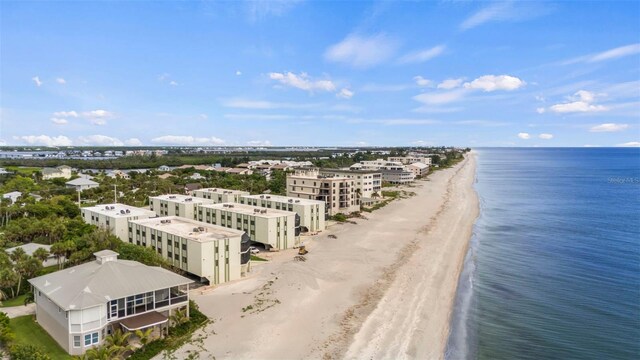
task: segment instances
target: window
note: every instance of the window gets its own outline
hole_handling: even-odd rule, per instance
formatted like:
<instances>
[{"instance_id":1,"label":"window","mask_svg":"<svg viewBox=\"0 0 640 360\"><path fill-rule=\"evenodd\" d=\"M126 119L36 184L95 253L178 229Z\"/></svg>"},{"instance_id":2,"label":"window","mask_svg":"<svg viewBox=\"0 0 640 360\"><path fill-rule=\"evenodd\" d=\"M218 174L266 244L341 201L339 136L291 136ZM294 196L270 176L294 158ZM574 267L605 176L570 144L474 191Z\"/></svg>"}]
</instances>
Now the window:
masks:
<instances>
[{"instance_id":1,"label":"window","mask_svg":"<svg viewBox=\"0 0 640 360\"><path fill-rule=\"evenodd\" d=\"M98 332L94 332L94 333L84 335L84 346L89 346L93 344L97 344L99 340L99 334Z\"/></svg>"},{"instance_id":2,"label":"window","mask_svg":"<svg viewBox=\"0 0 640 360\"><path fill-rule=\"evenodd\" d=\"M75 348L79 348L81 345L81 340L79 335L75 335L73 338L73 345Z\"/></svg>"}]
</instances>

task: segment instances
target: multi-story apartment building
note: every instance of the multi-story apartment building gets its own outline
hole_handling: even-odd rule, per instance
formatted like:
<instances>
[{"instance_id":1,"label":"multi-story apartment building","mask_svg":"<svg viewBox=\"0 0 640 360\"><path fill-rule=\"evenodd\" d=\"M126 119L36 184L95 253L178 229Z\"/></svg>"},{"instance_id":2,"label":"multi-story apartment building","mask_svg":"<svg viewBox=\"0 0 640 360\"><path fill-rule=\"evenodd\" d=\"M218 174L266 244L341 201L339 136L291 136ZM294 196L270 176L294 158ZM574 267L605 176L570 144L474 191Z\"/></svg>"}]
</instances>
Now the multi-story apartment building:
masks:
<instances>
[{"instance_id":1,"label":"multi-story apartment building","mask_svg":"<svg viewBox=\"0 0 640 360\"><path fill-rule=\"evenodd\" d=\"M283 196L266 194L260 195L245 195L240 198L240 203L255 206L271 209L291 211L295 212L299 216L300 222L300 228L301 232L315 232L325 230L325 205L324 201L306 199Z\"/></svg>"},{"instance_id":2,"label":"multi-story apartment building","mask_svg":"<svg viewBox=\"0 0 640 360\"><path fill-rule=\"evenodd\" d=\"M382 159L376 159L378 160L366 161L362 161L351 166L350 169L355 170L370 170L379 171L382 175L382 180L394 184L403 184L413 182L416 176L400 162L395 162Z\"/></svg>"},{"instance_id":3,"label":"multi-story apartment building","mask_svg":"<svg viewBox=\"0 0 640 360\"><path fill-rule=\"evenodd\" d=\"M320 169L320 175L340 176L355 180L356 189L359 189L359 196L362 198L372 198L374 193L380 195L382 179L382 175L381 171L369 170L333 169Z\"/></svg>"},{"instance_id":4,"label":"multi-story apartment building","mask_svg":"<svg viewBox=\"0 0 640 360\"><path fill-rule=\"evenodd\" d=\"M399 157L390 157L389 156L388 161L395 162L399 162L403 164L403 165L407 165L417 163L422 163L426 165L431 165L431 158L426 156L414 155L407 155L409 156Z\"/></svg>"},{"instance_id":5,"label":"multi-story apartment building","mask_svg":"<svg viewBox=\"0 0 640 360\"><path fill-rule=\"evenodd\" d=\"M408 164L406 168L414 174L416 178L425 176L428 174L429 170L429 165L426 164L421 162L417 162L409 165Z\"/></svg>"},{"instance_id":6,"label":"multi-story apartment building","mask_svg":"<svg viewBox=\"0 0 640 360\"><path fill-rule=\"evenodd\" d=\"M227 203L232 202L236 203L240 202L240 197L251 194L246 191L236 190L232 190L217 188L203 188L191 192L191 195L200 198L210 199L215 203Z\"/></svg>"},{"instance_id":7,"label":"multi-story apartment building","mask_svg":"<svg viewBox=\"0 0 640 360\"><path fill-rule=\"evenodd\" d=\"M300 198L324 201L326 214L330 216L340 213L352 213L360 210L360 201L356 193L355 180L340 176L334 176L320 175L319 170L309 170L307 171L297 171L296 173L287 175L287 196Z\"/></svg>"},{"instance_id":8,"label":"multi-story apartment building","mask_svg":"<svg viewBox=\"0 0 640 360\"><path fill-rule=\"evenodd\" d=\"M123 241L128 241L128 221L132 220L152 218L157 216L155 212L148 210L122 204L115 203L83 208L81 208L81 215L86 224L95 225L108 231L119 238Z\"/></svg>"},{"instance_id":9,"label":"multi-story apartment building","mask_svg":"<svg viewBox=\"0 0 640 360\"><path fill-rule=\"evenodd\" d=\"M198 205L203 204L211 204L216 202L214 200L184 195L174 194L167 194L149 198L150 210L154 211L159 216L177 216L191 219L195 219L195 212Z\"/></svg>"},{"instance_id":10,"label":"multi-story apartment building","mask_svg":"<svg viewBox=\"0 0 640 360\"><path fill-rule=\"evenodd\" d=\"M129 242L138 245L151 248L163 257L168 259L169 263L182 270L197 276L211 284L218 284L239 279L248 269L250 257L249 248L249 238L241 231L213 225L190 219L172 216L158 218L129 221Z\"/></svg>"},{"instance_id":11,"label":"multi-story apartment building","mask_svg":"<svg viewBox=\"0 0 640 360\"><path fill-rule=\"evenodd\" d=\"M36 305L36 320L66 352L72 355L83 355L89 348L101 346L107 335L118 329L125 331L142 330L152 328L153 337L159 337L169 327L169 318L175 309L186 308L188 315L189 285L194 281L161 268L148 266L137 262L117 259L118 254L108 249L94 253L96 260L28 280L33 287L34 301Z\"/></svg>"},{"instance_id":12,"label":"multi-story apartment building","mask_svg":"<svg viewBox=\"0 0 640 360\"><path fill-rule=\"evenodd\" d=\"M252 241L264 244L268 250L273 249L279 250L291 248L297 246L299 241L299 227L298 229L299 218L296 213L284 210L271 209L237 203L224 203L220 204L204 204L198 207L197 214L197 219L200 221L233 229L241 230L247 233Z\"/></svg>"}]
</instances>

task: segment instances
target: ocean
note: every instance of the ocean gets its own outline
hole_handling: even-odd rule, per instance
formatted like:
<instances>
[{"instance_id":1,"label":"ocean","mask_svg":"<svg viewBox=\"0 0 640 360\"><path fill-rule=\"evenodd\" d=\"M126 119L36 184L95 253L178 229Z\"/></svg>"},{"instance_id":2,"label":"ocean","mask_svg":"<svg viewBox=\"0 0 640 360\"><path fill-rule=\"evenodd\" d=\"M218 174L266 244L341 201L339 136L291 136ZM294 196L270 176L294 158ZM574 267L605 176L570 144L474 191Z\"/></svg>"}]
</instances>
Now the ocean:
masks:
<instances>
[{"instance_id":1,"label":"ocean","mask_svg":"<svg viewBox=\"0 0 640 360\"><path fill-rule=\"evenodd\" d=\"M640 359L640 148L486 148L478 150L476 189L480 200L480 215L474 227L474 233L459 284L446 359Z\"/></svg>"}]
</instances>

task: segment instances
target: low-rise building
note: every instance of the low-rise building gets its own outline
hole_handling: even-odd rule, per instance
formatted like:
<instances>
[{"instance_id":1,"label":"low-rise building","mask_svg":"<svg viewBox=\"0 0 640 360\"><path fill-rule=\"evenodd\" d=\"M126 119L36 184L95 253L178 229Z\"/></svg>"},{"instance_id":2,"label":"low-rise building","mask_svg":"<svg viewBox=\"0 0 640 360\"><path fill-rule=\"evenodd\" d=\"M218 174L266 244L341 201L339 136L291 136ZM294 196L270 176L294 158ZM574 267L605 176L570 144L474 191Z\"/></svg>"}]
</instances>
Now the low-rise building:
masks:
<instances>
[{"instance_id":1,"label":"low-rise building","mask_svg":"<svg viewBox=\"0 0 640 360\"><path fill-rule=\"evenodd\" d=\"M15 204L19 197L20 198L22 195L22 193L18 191L12 191L14 192L9 192L2 195L2 198L7 199L9 200L11 204Z\"/></svg>"},{"instance_id":2,"label":"low-rise building","mask_svg":"<svg viewBox=\"0 0 640 360\"><path fill-rule=\"evenodd\" d=\"M416 178L421 177L428 175L429 169L429 165L426 164L421 162L417 162L409 165L405 168L413 173Z\"/></svg>"},{"instance_id":3,"label":"low-rise building","mask_svg":"<svg viewBox=\"0 0 640 360\"><path fill-rule=\"evenodd\" d=\"M65 183L67 188L72 188L76 190L77 191L82 191L88 189L94 188L99 186L99 183L96 182L86 178L81 177L76 179L69 181Z\"/></svg>"},{"instance_id":4,"label":"low-rise building","mask_svg":"<svg viewBox=\"0 0 640 360\"><path fill-rule=\"evenodd\" d=\"M191 195L200 198L208 199L213 201L213 203L228 203L230 202L239 203L242 196L245 196L250 194L249 192L240 190L233 190L218 188L205 188L201 189L198 189L191 192Z\"/></svg>"},{"instance_id":5,"label":"low-rise building","mask_svg":"<svg viewBox=\"0 0 640 360\"><path fill-rule=\"evenodd\" d=\"M119 328L125 332L153 328L154 337L158 337L165 332L169 324L169 318L176 309L186 308L188 317L189 285L194 281L161 268L148 266L137 262L117 259L118 254L108 249L94 253L96 260L28 280L33 287L34 301L36 305L36 320L66 352L72 355L83 355L89 348L101 346L108 335Z\"/></svg>"},{"instance_id":6,"label":"low-rise building","mask_svg":"<svg viewBox=\"0 0 640 360\"><path fill-rule=\"evenodd\" d=\"M23 250L27 256L33 256L34 252L38 249L42 248L49 252L49 256L45 259L44 259L42 263L43 267L53 266L58 264L58 260L55 255L50 253L51 245L32 243L29 243L6 249L4 250L8 254L12 254L15 250L19 248ZM65 262L66 260L64 256L60 257L60 262Z\"/></svg>"},{"instance_id":7,"label":"low-rise building","mask_svg":"<svg viewBox=\"0 0 640 360\"><path fill-rule=\"evenodd\" d=\"M369 199L380 195L382 182L382 174L380 171L372 170L338 169L320 169L320 175L341 176L355 180L356 189L359 189L359 197Z\"/></svg>"},{"instance_id":8,"label":"low-rise building","mask_svg":"<svg viewBox=\"0 0 640 360\"><path fill-rule=\"evenodd\" d=\"M416 163L422 163L426 165L431 165L431 158L420 154L413 154L415 155L410 155L402 157L390 157L389 156L388 161L395 162L399 162L403 164L404 165L408 165Z\"/></svg>"},{"instance_id":9,"label":"low-rise building","mask_svg":"<svg viewBox=\"0 0 640 360\"><path fill-rule=\"evenodd\" d=\"M240 203L270 209L293 211L300 217L300 232L312 232L323 231L325 228L325 204L323 201L283 196L266 194L260 195L245 195L240 197Z\"/></svg>"},{"instance_id":10,"label":"low-rise building","mask_svg":"<svg viewBox=\"0 0 640 360\"><path fill-rule=\"evenodd\" d=\"M71 172L72 168L66 165L62 165L54 168L43 168L41 171L43 181L44 180L49 180L55 178L64 178L68 179L71 178L72 174Z\"/></svg>"},{"instance_id":11,"label":"low-rise building","mask_svg":"<svg viewBox=\"0 0 640 360\"><path fill-rule=\"evenodd\" d=\"M97 226L108 231L123 241L128 241L128 221L132 220L152 218L158 216L153 211L122 204L114 203L81 208L81 215L85 223Z\"/></svg>"},{"instance_id":12,"label":"low-rise building","mask_svg":"<svg viewBox=\"0 0 640 360\"><path fill-rule=\"evenodd\" d=\"M318 200L325 202L325 211L328 216L332 216L339 213L349 214L360 210L360 202L356 193L355 180L340 176L332 176L322 175L316 170L301 170L291 174L287 174L287 196L305 199Z\"/></svg>"},{"instance_id":13,"label":"low-rise building","mask_svg":"<svg viewBox=\"0 0 640 360\"><path fill-rule=\"evenodd\" d=\"M378 158L377 160L366 161L362 161L351 166L350 169L355 170L372 170L380 172L382 175L382 180L392 184L404 184L412 182L415 180L415 175L400 162L395 162Z\"/></svg>"},{"instance_id":14,"label":"low-rise building","mask_svg":"<svg viewBox=\"0 0 640 360\"><path fill-rule=\"evenodd\" d=\"M214 203L214 201L209 199L177 194L167 194L164 195L149 197L150 210L154 211L159 216L177 216L191 219L195 219L197 205Z\"/></svg>"},{"instance_id":15,"label":"low-rise building","mask_svg":"<svg viewBox=\"0 0 640 360\"><path fill-rule=\"evenodd\" d=\"M249 248L250 242L248 235L243 231L235 230L190 219L172 216L158 218L129 221L129 242L134 244L151 248L167 260L174 266L184 271L197 276L211 284L218 284L239 279L248 269L250 258Z\"/></svg>"},{"instance_id":16,"label":"low-rise building","mask_svg":"<svg viewBox=\"0 0 640 360\"><path fill-rule=\"evenodd\" d=\"M203 204L198 207L197 218L200 221L233 229L241 230L247 233L252 241L264 244L268 250L273 249L278 250L292 248L298 245L299 228L297 227L299 223L299 218L295 212L282 210L270 209L236 203L220 203L218 204Z\"/></svg>"}]
</instances>

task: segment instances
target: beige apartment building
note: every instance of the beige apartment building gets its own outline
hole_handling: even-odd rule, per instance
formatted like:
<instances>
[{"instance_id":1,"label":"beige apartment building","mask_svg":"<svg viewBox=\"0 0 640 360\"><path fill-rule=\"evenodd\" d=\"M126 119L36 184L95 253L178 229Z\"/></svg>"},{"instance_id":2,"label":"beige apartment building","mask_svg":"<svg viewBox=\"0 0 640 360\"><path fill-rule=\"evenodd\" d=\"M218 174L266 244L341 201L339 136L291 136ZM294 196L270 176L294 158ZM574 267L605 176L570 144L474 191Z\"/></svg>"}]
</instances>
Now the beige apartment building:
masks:
<instances>
[{"instance_id":1,"label":"beige apartment building","mask_svg":"<svg viewBox=\"0 0 640 360\"><path fill-rule=\"evenodd\" d=\"M301 232L316 232L325 230L325 205L324 201L306 199L283 196L263 194L261 195L245 195L240 198L240 203L270 209L293 211L298 215L300 220L300 228Z\"/></svg>"},{"instance_id":2,"label":"beige apartment building","mask_svg":"<svg viewBox=\"0 0 640 360\"><path fill-rule=\"evenodd\" d=\"M426 156L408 155L410 156L400 157L390 157L389 156L388 161L393 162L398 162L403 164L404 165L408 165L416 163L422 163L426 165L431 165L431 158Z\"/></svg>"},{"instance_id":3,"label":"beige apartment building","mask_svg":"<svg viewBox=\"0 0 640 360\"><path fill-rule=\"evenodd\" d=\"M85 223L97 226L108 231L123 241L128 241L128 220L134 220L152 218L158 216L153 211L122 204L115 203L81 208L81 215Z\"/></svg>"},{"instance_id":4,"label":"beige apartment building","mask_svg":"<svg viewBox=\"0 0 640 360\"><path fill-rule=\"evenodd\" d=\"M201 204L210 204L215 203L213 200L190 196L177 194L167 194L148 198L149 200L150 210L154 211L159 216L177 216L191 219L195 219L196 207Z\"/></svg>"},{"instance_id":5,"label":"beige apartment building","mask_svg":"<svg viewBox=\"0 0 640 360\"><path fill-rule=\"evenodd\" d=\"M407 170L411 171L415 176L416 178L421 177L428 175L429 171L429 165L426 164L421 162L417 162L406 166Z\"/></svg>"},{"instance_id":6,"label":"beige apartment building","mask_svg":"<svg viewBox=\"0 0 640 360\"><path fill-rule=\"evenodd\" d=\"M236 203L224 203L220 204L204 204L199 206L197 212L197 220L215 225L243 231L249 235L250 240L256 242L264 244L268 251L272 249L278 250L292 248L298 246L299 238L299 229L296 229L297 213L284 210L271 209Z\"/></svg>"},{"instance_id":7,"label":"beige apartment building","mask_svg":"<svg viewBox=\"0 0 640 360\"><path fill-rule=\"evenodd\" d=\"M348 214L360 210L360 201L356 193L355 180L340 176L335 176L321 175L318 170L302 170L292 174L287 174L287 196L297 198L316 200L324 201L327 215L332 216L339 213Z\"/></svg>"},{"instance_id":8,"label":"beige apartment building","mask_svg":"<svg viewBox=\"0 0 640 360\"><path fill-rule=\"evenodd\" d=\"M232 190L217 188L203 188L191 192L191 195L197 197L211 200L215 203L227 203L232 202L236 203L240 202L240 198L246 195L250 195L250 193L246 191L236 190Z\"/></svg>"},{"instance_id":9,"label":"beige apartment building","mask_svg":"<svg viewBox=\"0 0 640 360\"><path fill-rule=\"evenodd\" d=\"M372 170L362 170L340 169L320 169L320 175L340 176L355 180L356 189L359 189L359 196L362 198L372 198L374 193L381 195L382 172Z\"/></svg>"},{"instance_id":10,"label":"beige apartment building","mask_svg":"<svg viewBox=\"0 0 640 360\"><path fill-rule=\"evenodd\" d=\"M206 280L211 284L218 284L239 279L248 269L250 257L248 237L241 231L213 225L191 219L173 216L130 221L129 226L129 242L138 245L150 248L168 260L170 264L184 271L197 276L202 280Z\"/></svg>"},{"instance_id":11,"label":"beige apartment building","mask_svg":"<svg viewBox=\"0 0 640 360\"><path fill-rule=\"evenodd\" d=\"M406 184L414 181L415 177L414 173L407 169L401 162L397 162L381 159L369 161L362 161L351 166L350 170L372 170L380 172L382 175L382 180L392 184Z\"/></svg>"}]
</instances>

